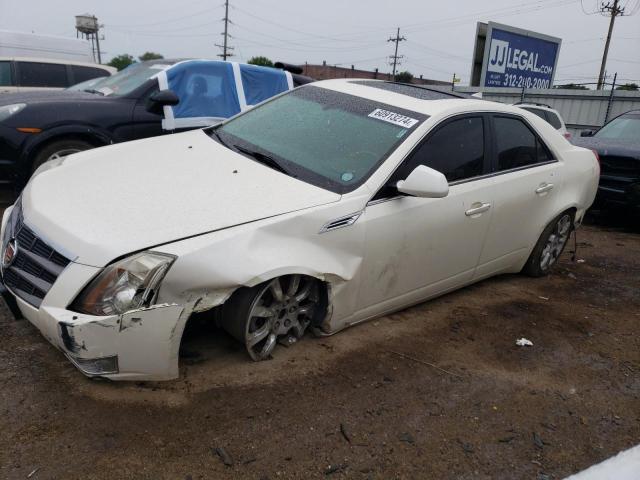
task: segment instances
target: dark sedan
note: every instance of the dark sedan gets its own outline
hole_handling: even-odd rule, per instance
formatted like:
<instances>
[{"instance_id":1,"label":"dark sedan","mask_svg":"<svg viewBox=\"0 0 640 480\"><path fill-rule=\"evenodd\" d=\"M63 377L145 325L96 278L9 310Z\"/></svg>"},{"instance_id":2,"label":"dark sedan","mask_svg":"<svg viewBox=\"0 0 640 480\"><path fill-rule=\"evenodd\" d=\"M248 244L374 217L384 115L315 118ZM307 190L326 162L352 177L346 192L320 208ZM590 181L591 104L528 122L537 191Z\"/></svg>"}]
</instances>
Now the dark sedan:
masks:
<instances>
[{"instance_id":1,"label":"dark sedan","mask_svg":"<svg viewBox=\"0 0 640 480\"><path fill-rule=\"evenodd\" d=\"M76 89L8 94L0 95L0 183L16 185L19 189L42 163L74 153L100 146L211 125L230 117L260 102L310 80L285 70L213 60L169 60L163 59L135 64L116 74L85 87L80 92Z\"/></svg>"},{"instance_id":2,"label":"dark sedan","mask_svg":"<svg viewBox=\"0 0 640 480\"><path fill-rule=\"evenodd\" d=\"M600 182L596 201L601 204L622 205L640 209L640 110L634 110L625 113L615 118L596 131L588 131L582 132L581 137L574 140L577 145L594 150L599 154L601 166Z\"/></svg>"}]
</instances>

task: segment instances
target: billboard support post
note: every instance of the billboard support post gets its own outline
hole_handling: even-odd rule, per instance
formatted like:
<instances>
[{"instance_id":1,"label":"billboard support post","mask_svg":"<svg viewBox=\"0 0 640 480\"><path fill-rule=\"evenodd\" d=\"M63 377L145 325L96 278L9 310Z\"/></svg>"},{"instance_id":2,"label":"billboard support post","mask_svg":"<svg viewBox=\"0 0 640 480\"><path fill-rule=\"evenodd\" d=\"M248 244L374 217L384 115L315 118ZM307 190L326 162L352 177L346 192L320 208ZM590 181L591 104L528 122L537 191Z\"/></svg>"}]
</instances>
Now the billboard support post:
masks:
<instances>
[{"instance_id":1,"label":"billboard support post","mask_svg":"<svg viewBox=\"0 0 640 480\"><path fill-rule=\"evenodd\" d=\"M613 82L611 88L611 90L608 101L607 108L605 116L604 123L607 123L609 117L611 106L613 102L614 93L616 84L617 76L617 71L614 75Z\"/></svg>"}]
</instances>

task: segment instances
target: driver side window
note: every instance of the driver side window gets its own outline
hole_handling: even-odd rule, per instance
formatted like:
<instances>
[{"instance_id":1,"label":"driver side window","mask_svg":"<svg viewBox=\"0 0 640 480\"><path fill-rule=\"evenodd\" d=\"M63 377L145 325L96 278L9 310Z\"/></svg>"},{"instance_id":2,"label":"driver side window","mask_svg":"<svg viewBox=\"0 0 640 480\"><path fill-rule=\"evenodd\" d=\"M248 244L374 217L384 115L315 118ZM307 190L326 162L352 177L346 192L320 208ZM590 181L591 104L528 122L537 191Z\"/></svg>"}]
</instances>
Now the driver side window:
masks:
<instances>
[{"instance_id":1,"label":"driver side window","mask_svg":"<svg viewBox=\"0 0 640 480\"><path fill-rule=\"evenodd\" d=\"M482 116L466 116L448 122L438 128L425 139L395 171L387 185L373 199L387 198L398 194L394 187L397 181L406 179L411 172L419 165L425 165L444 174L450 183L468 179L483 175L485 172L484 121Z\"/></svg>"}]
</instances>

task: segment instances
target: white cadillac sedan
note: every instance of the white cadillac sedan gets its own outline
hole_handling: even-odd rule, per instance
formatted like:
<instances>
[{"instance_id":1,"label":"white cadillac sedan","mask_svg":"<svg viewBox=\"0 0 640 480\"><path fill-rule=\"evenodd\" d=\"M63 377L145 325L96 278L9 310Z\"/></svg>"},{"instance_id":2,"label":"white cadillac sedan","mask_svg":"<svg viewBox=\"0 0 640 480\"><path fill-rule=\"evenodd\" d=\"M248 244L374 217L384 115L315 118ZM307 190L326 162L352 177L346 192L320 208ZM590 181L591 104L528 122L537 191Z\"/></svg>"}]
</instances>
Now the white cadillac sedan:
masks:
<instances>
[{"instance_id":1,"label":"white cadillac sedan","mask_svg":"<svg viewBox=\"0 0 640 480\"><path fill-rule=\"evenodd\" d=\"M270 100L213 128L106 147L76 154L34 177L14 206L5 212L2 222L2 275L8 305L32 323L86 375L115 379L169 379L178 376L178 354L184 327L192 314L214 309L220 325L244 345L253 361L270 358L278 342L295 342L309 329L323 336L501 273L521 272L540 277L551 269L595 196L600 168L594 152L571 145L544 120L519 108L455 96L423 88L364 80L330 80L305 86Z\"/></svg>"}]
</instances>

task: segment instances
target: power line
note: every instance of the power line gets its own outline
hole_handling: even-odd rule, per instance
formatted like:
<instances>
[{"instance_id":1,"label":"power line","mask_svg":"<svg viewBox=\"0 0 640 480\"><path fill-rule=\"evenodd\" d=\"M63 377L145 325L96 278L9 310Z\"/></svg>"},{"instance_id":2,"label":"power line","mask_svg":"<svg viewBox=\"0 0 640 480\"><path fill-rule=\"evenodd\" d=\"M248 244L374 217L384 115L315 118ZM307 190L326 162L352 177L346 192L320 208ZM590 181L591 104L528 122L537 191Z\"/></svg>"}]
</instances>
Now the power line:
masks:
<instances>
[{"instance_id":1,"label":"power line","mask_svg":"<svg viewBox=\"0 0 640 480\"><path fill-rule=\"evenodd\" d=\"M119 28L134 28L136 29L140 28L158 26L169 23L174 23L177 21L194 17L199 16L213 11L218 7L209 7L209 8L202 10L194 12L190 14L178 17L174 17L169 19L155 22L151 23L141 24L131 24L125 25L109 24L108 26L112 28L114 27Z\"/></svg>"},{"instance_id":2,"label":"power line","mask_svg":"<svg viewBox=\"0 0 640 480\"><path fill-rule=\"evenodd\" d=\"M546 9L569 5L576 2L578 0L538 0L533 2L529 2L513 5L509 7L503 7L495 9L480 11L474 13L439 19L428 22L424 22L404 25L401 27L405 30L421 29L428 27L432 30L438 28L445 28L466 23L470 20L483 16L510 16L533 12Z\"/></svg>"},{"instance_id":3,"label":"power line","mask_svg":"<svg viewBox=\"0 0 640 480\"><path fill-rule=\"evenodd\" d=\"M391 61L390 63L393 67L392 76L395 83L396 77L396 69L399 62L404 56L402 55L398 55L399 42L406 41L406 37L400 37L400 28L398 27L396 36L395 38L391 37L386 41L395 43L395 51L394 55L390 56Z\"/></svg>"}]
</instances>

